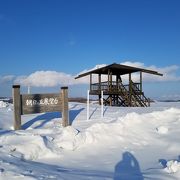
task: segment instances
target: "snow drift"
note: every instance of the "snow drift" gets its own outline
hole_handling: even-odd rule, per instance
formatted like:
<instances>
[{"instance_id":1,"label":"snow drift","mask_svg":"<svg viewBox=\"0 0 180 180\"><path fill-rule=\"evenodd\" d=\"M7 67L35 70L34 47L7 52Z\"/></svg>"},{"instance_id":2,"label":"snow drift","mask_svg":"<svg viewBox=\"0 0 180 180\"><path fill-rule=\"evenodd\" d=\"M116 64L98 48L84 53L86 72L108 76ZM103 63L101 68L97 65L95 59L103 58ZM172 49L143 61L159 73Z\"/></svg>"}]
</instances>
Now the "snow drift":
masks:
<instances>
[{"instance_id":1,"label":"snow drift","mask_svg":"<svg viewBox=\"0 0 180 180\"><path fill-rule=\"evenodd\" d=\"M90 120L86 121L86 104L70 103L70 119L72 122L72 126L63 128L61 124L61 118L60 114L54 113L50 113L22 116L23 126L24 130L12 131L12 112L7 109L13 106L8 104L0 109L1 116L0 125L1 123L0 138L0 179L11 179L15 178L22 179L37 179L41 177L44 179L87 179L91 178L96 179L147 179L151 178L158 179L178 179L180 176L179 152L180 146L180 105L172 106L164 105L160 107L159 104L149 108L131 108L105 107L104 118L100 118L100 107L97 105L91 105L90 110Z\"/></svg>"}]
</instances>

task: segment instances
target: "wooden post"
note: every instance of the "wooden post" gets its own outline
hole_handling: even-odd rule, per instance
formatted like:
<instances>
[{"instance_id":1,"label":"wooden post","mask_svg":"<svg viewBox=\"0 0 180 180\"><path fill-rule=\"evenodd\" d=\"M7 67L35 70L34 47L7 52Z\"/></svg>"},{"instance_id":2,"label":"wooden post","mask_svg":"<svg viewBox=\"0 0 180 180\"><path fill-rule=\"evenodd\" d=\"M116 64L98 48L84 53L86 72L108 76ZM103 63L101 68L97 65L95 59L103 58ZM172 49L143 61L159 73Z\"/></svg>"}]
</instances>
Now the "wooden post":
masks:
<instances>
[{"instance_id":1,"label":"wooden post","mask_svg":"<svg viewBox=\"0 0 180 180\"><path fill-rule=\"evenodd\" d=\"M150 98L148 98L148 107L150 107Z\"/></svg>"},{"instance_id":2,"label":"wooden post","mask_svg":"<svg viewBox=\"0 0 180 180\"><path fill-rule=\"evenodd\" d=\"M87 90L87 120L89 120L89 90Z\"/></svg>"},{"instance_id":3,"label":"wooden post","mask_svg":"<svg viewBox=\"0 0 180 180\"><path fill-rule=\"evenodd\" d=\"M112 76L112 72L110 72L110 93L112 93ZM112 106L112 94L110 96L110 106Z\"/></svg>"},{"instance_id":4,"label":"wooden post","mask_svg":"<svg viewBox=\"0 0 180 180\"><path fill-rule=\"evenodd\" d=\"M98 81L99 85L99 89L98 89L101 94L101 74L98 75L98 79L99 83Z\"/></svg>"},{"instance_id":5,"label":"wooden post","mask_svg":"<svg viewBox=\"0 0 180 180\"><path fill-rule=\"evenodd\" d=\"M101 105L101 74L98 74L98 85L99 83L98 87L99 101L99 105Z\"/></svg>"},{"instance_id":6,"label":"wooden post","mask_svg":"<svg viewBox=\"0 0 180 180\"><path fill-rule=\"evenodd\" d=\"M100 106L101 104L101 94L99 94L98 96L99 100L98 98L99 104Z\"/></svg>"},{"instance_id":7,"label":"wooden post","mask_svg":"<svg viewBox=\"0 0 180 180\"><path fill-rule=\"evenodd\" d=\"M20 85L13 85L13 96L14 112L14 130L18 130L21 129L21 104L20 89Z\"/></svg>"},{"instance_id":8,"label":"wooden post","mask_svg":"<svg viewBox=\"0 0 180 180\"><path fill-rule=\"evenodd\" d=\"M112 92L112 72L110 72L110 89Z\"/></svg>"},{"instance_id":9,"label":"wooden post","mask_svg":"<svg viewBox=\"0 0 180 180\"><path fill-rule=\"evenodd\" d=\"M116 91L118 91L118 75L116 75Z\"/></svg>"},{"instance_id":10,"label":"wooden post","mask_svg":"<svg viewBox=\"0 0 180 180\"><path fill-rule=\"evenodd\" d=\"M108 92L110 89L110 70L108 68Z\"/></svg>"},{"instance_id":11,"label":"wooden post","mask_svg":"<svg viewBox=\"0 0 180 180\"><path fill-rule=\"evenodd\" d=\"M103 106L103 91L101 91L101 118L103 118L103 111L104 113Z\"/></svg>"},{"instance_id":12,"label":"wooden post","mask_svg":"<svg viewBox=\"0 0 180 180\"><path fill-rule=\"evenodd\" d=\"M90 92L92 89L92 74L90 74Z\"/></svg>"},{"instance_id":13,"label":"wooden post","mask_svg":"<svg viewBox=\"0 0 180 180\"><path fill-rule=\"evenodd\" d=\"M61 87L61 91L62 105L62 123L63 127L69 126L70 125L69 121L69 117L68 104L68 87Z\"/></svg>"},{"instance_id":14,"label":"wooden post","mask_svg":"<svg viewBox=\"0 0 180 180\"><path fill-rule=\"evenodd\" d=\"M142 71L140 71L140 91L142 94Z\"/></svg>"},{"instance_id":15,"label":"wooden post","mask_svg":"<svg viewBox=\"0 0 180 180\"><path fill-rule=\"evenodd\" d=\"M129 73L129 106L132 106L132 84L131 77L131 73Z\"/></svg>"}]
</instances>

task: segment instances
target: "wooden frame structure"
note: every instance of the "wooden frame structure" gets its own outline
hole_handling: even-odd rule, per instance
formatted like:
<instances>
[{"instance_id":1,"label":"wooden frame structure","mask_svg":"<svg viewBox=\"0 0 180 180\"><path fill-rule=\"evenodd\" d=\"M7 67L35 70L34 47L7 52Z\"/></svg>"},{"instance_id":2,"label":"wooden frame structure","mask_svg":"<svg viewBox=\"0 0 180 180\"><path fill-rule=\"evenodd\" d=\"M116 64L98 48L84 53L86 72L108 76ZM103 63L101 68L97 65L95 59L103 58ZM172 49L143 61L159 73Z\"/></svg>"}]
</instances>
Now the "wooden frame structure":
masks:
<instances>
[{"instance_id":1,"label":"wooden frame structure","mask_svg":"<svg viewBox=\"0 0 180 180\"><path fill-rule=\"evenodd\" d=\"M69 126L70 124L69 119L68 100L68 87L61 87L61 89L60 93L39 94L21 94L20 91L20 85L13 85L12 88L13 99L14 109L14 130L18 130L21 129L21 115L48 112L56 112L60 111L62 114L62 123L63 127Z\"/></svg>"},{"instance_id":2,"label":"wooden frame structure","mask_svg":"<svg viewBox=\"0 0 180 180\"><path fill-rule=\"evenodd\" d=\"M90 75L90 95L97 95L99 100L99 105L101 102L101 91L103 91L104 96L105 94L104 103L106 105L115 106L119 106L140 107L145 107L150 106L150 99L145 96L143 91L142 88L142 73L147 73L160 76L164 75L155 71L129 66L114 63L97 69L81 74L74 78L77 79L85 76ZM139 77L139 82L137 83L133 82L132 79L132 73L136 73L134 72L139 72L140 76ZM122 81L121 76L126 74L129 75L129 83L125 86ZM93 83L93 76L94 74L98 75L98 81L97 83ZM102 81L102 75L106 75L107 77L107 81Z\"/></svg>"}]
</instances>

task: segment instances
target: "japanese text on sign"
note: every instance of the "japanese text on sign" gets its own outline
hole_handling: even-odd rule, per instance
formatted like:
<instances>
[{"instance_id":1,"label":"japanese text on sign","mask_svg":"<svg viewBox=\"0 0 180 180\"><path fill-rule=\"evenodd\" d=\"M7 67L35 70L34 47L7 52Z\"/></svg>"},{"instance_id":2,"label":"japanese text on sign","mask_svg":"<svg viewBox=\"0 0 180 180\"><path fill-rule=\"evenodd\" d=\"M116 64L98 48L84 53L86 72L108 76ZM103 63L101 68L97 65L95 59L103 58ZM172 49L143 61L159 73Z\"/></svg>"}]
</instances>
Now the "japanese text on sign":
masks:
<instances>
[{"instance_id":1,"label":"japanese text on sign","mask_svg":"<svg viewBox=\"0 0 180 180\"><path fill-rule=\"evenodd\" d=\"M26 102L26 106L42 105L57 105L58 103L58 99L56 98L42 98L44 99L37 100L27 99Z\"/></svg>"}]
</instances>

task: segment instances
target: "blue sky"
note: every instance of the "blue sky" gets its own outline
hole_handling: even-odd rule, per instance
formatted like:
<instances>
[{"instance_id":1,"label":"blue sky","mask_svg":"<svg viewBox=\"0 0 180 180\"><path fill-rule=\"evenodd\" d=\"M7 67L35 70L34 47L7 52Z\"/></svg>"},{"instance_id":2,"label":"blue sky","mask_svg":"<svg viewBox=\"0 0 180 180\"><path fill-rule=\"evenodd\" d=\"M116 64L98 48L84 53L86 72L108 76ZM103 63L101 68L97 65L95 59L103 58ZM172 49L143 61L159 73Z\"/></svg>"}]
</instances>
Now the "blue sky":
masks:
<instances>
[{"instance_id":1,"label":"blue sky","mask_svg":"<svg viewBox=\"0 0 180 180\"><path fill-rule=\"evenodd\" d=\"M144 63L145 68L153 65L159 68L167 68L173 65L177 66L176 71L170 73L175 76L175 80L170 79L165 82L157 83L158 82L148 84L144 87L149 93L150 96L155 97L161 95L180 95L179 67L180 63L180 0L0 0L0 60L1 64L0 69L0 96L11 95L11 87L15 80L21 76L28 76L38 71L52 71L61 72L72 75L75 75L85 69L89 69L93 67L97 64L110 64L114 62L120 63L128 61ZM71 94L79 96L80 85L74 85L75 91ZM53 87L57 89L61 84ZM152 91L157 88L158 93ZM171 84L172 89L168 89ZM8 78L12 74L12 78Z\"/></svg>"}]
</instances>

